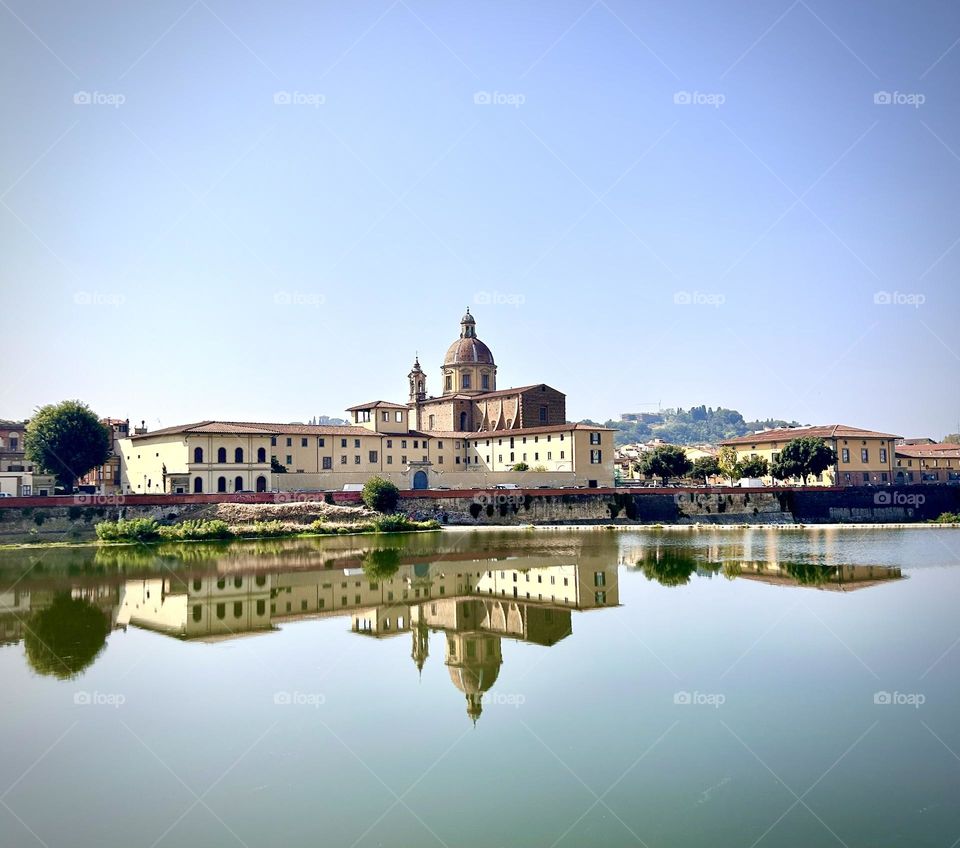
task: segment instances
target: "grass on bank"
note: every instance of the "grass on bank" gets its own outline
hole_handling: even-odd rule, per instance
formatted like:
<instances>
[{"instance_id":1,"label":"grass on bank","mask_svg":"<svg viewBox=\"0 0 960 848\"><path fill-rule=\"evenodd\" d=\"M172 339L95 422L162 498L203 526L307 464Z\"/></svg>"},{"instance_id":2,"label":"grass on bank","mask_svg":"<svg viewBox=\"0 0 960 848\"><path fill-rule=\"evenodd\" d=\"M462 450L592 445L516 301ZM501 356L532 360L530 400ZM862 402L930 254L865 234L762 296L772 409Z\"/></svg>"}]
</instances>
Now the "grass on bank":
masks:
<instances>
[{"instance_id":1,"label":"grass on bank","mask_svg":"<svg viewBox=\"0 0 960 848\"><path fill-rule=\"evenodd\" d=\"M195 541L330 535L345 535L363 533L389 533L425 531L439 529L440 525L436 520L414 521L401 514L379 516L371 520L344 524L331 524L321 519L306 525L292 525L276 520L255 522L249 525L231 526L219 519L185 521L171 525L162 525L154 519L140 518L99 522L95 528L98 539L105 542Z\"/></svg>"}]
</instances>

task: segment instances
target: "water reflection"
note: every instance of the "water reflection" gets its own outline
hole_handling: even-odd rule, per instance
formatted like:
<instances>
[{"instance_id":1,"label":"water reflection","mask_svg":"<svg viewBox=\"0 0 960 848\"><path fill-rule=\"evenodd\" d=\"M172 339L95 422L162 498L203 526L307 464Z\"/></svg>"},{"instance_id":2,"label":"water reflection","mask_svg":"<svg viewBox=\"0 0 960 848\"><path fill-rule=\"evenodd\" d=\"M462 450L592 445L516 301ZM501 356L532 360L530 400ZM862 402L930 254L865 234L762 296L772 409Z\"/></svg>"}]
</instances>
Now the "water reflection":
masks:
<instances>
[{"instance_id":1,"label":"water reflection","mask_svg":"<svg viewBox=\"0 0 960 848\"><path fill-rule=\"evenodd\" d=\"M574 614L619 606L618 564L642 573L647 580L675 588L715 576L787 587L850 591L901 577L899 568L776 558L776 549L767 549L763 560L744 541L696 547L675 537L655 537L635 546L600 533L581 537L500 534L457 539L412 537L371 544L370 538L120 547L54 552L33 563L36 552L26 552L14 569L0 563L0 644L23 641L27 662L39 674L68 678L81 674L103 652L110 629L141 628L186 641L218 641L265 633L296 620L342 618L357 639L409 639L412 671L421 672L429 658L431 635L443 640L443 661L453 685L463 693L467 715L475 722L482 714L484 697L500 676L504 639L548 648L572 635Z\"/></svg>"}]
</instances>

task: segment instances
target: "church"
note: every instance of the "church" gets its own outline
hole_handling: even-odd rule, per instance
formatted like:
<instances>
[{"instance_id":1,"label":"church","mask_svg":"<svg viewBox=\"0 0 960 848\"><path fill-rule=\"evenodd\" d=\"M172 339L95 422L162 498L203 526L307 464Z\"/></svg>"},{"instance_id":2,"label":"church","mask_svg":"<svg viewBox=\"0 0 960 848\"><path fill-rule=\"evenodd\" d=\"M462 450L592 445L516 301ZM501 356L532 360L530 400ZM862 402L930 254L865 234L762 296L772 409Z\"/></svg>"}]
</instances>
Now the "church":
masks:
<instances>
[{"instance_id":1,"label":"church","mask_svg":"<svg viewBox=\"0 0 960 848\"><path fill-rule=\"evenodd\" d=\"M442 395L435 397L427 395L427 377L417 358L409 375L409 427L414 430L470 433L540 427L566 423L565 394L542 383L501 390L497 390L497 366L491 350L476 334L476 322L468 308L460 323L460 336L448 347L442 367Z\"/></svg>"},{"instance_id":2,"label":"church","mask_svg":"<svg viewBox=\"0 0 960 848\"><path fill-rule=\"evenodd\" d=\"M476 321L468 309L461 319L459 335L448 348L440 370L441 395L430 395L427 375L416 358L408 376L409 397L406 403L377 400L348 408L352 421L347 425L316 425L208 420L136 434L118 442L122 492L132 494L333 491L360 486L374 475L389 479L402 489L481 489L502 485L531 488L606 487L614 485L614 431L598 425L567 422L565 394L543 383L503 389L497 387L498 368L491 349L477 336Z\"/></svg>"}]
</instances>

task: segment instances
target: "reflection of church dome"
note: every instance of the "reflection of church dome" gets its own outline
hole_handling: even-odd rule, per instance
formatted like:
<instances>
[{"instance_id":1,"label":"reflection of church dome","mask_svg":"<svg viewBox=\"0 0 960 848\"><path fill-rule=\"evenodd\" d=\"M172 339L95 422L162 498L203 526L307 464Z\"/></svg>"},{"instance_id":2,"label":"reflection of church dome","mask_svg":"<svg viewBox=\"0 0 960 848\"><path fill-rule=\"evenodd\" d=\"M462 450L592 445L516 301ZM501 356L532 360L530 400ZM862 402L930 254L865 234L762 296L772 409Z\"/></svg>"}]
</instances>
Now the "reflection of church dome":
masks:
<instances>
[{"instance_id":1,"label":"reflection of church dome","mask_svg":"<svg viewBox=\"0 0 960 848\"><path fill-rule=\"evenodd\" d=\"M449 347L444 360L444 365L475 364L495 365L494 358L488 346L476 337L475 320L468 310L461 320L461 330L460 337Z\"/></svg>"},{"instance_id":2,"label":"reflection of church dome","mask_svg":"<svg viewBox=\"0 0 960 848\"><path fill-rule=\"evenodd\" d=\"M466 696L467 706L467 714L475 723L482 713L482 701L484 694L490 690L497 679L502 662L499 638L468 633L456 633L448 635L446 663L451 681Z\"/></svg>"},{"instance_id":3,"label":"reflection of church dome","mask_svg":"<svg viewBox=\"0 0 960 848\"><path fill-rule=\"evenodd\" d=\"M489 690L495 682L499 673L499 664L488 664L478 667L450 666L448 669L450 677L455 686L466 695L481 695Z\"/></svg>"}]
</instances>

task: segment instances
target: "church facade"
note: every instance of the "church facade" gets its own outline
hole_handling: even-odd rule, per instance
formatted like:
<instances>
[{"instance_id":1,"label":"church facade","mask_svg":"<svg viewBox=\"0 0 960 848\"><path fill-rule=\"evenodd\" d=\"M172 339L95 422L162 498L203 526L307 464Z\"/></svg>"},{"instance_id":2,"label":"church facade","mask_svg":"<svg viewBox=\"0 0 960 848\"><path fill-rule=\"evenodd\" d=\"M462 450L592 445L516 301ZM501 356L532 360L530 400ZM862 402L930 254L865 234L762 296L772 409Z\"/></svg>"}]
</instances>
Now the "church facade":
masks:
<instances>
[{"instance_id":1,"label":"church facade","mask_svg":"<svg viewBox=\"0 0 960 848\"><path fill-rule=\"evenodd\" d=\"M129 494L228 493L238 491L331 491L364 484L373 475L389 479L402 489L481 489L503 484L524 487L605 487L614 485L614 431L603 427L567 422L565 394L543 383L503 389L497 386L497 365L489 347L477 337L475 319L468 310L460 322L460 336L448 347L440 372L441 395L429 395L428 378L417 358L408 375L408 403L376 400L349 408L350 425L313 425L209 420L132 436L119 442L122 490Z\"/></svg>"}]
</instances>

